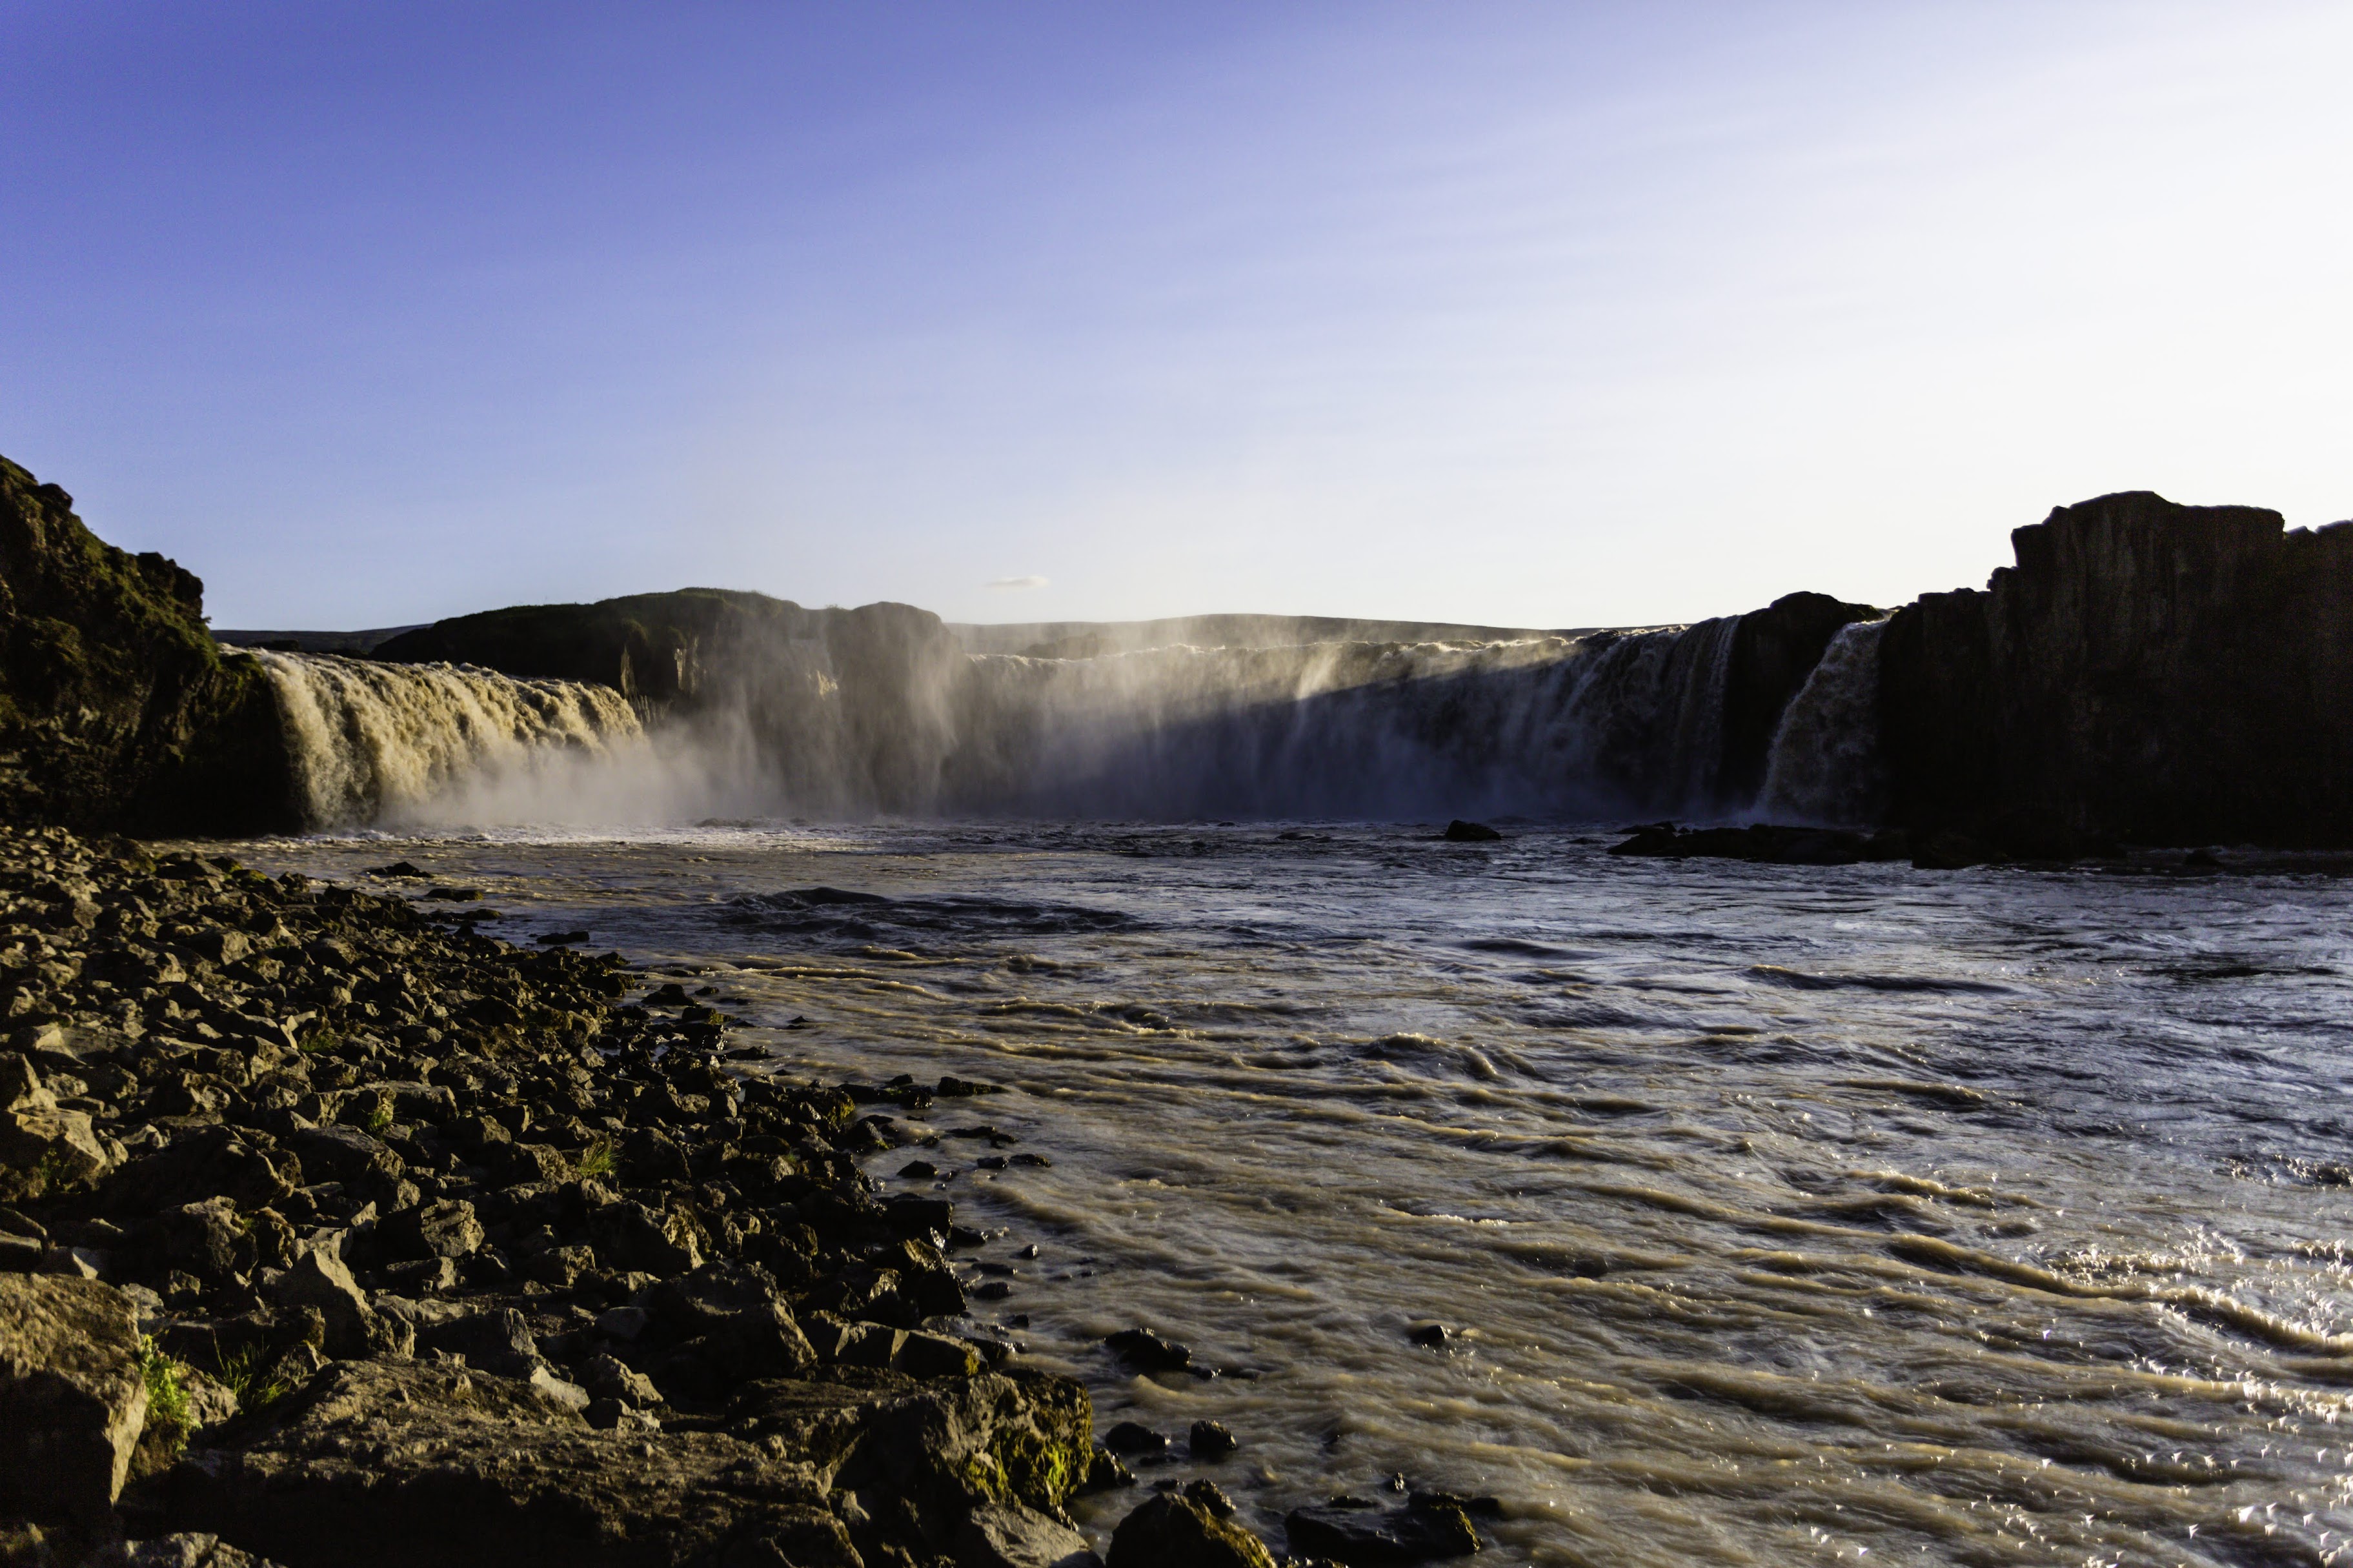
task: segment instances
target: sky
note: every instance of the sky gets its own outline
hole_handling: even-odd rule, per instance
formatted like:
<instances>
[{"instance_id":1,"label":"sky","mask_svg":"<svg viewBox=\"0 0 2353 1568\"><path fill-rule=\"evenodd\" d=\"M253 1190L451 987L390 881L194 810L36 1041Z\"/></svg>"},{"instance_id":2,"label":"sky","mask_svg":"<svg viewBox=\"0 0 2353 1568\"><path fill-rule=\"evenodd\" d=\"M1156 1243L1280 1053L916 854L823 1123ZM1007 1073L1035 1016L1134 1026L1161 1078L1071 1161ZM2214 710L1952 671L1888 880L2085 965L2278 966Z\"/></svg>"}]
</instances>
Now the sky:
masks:
<instances>
[{"instance_id":1,"label":"sky","mask_svg":"<svg viewBox=\"0 0 2353 1568\"><path fill-rule=\"evenodd\" d=\"M754 588L808 604L905 600L960 620L1104 619L1250 610L1557 626L1683 622L1810 588L1882 605L1982 580L2051 507L2124 489L2277 508L2297 527L2353 514L2353 5L1968 1L1958 4L0 4L0 452L67 489L104 538L168 553L203 576L216 626L347 628L692 584Z\"/></svg>"}]
</instances>

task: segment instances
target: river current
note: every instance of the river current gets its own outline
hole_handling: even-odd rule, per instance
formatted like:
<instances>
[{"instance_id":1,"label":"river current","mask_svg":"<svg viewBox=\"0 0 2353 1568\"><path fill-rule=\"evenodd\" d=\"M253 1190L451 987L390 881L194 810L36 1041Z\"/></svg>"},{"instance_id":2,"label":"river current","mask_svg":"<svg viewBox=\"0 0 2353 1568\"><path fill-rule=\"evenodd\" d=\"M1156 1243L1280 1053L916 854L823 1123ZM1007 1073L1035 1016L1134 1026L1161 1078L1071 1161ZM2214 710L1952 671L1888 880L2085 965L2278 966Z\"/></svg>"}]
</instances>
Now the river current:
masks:
<instances>
[{"instance_id":1,"label":"river current","mask_svg":"<svg viewBox=\"0 0 2353 1568\"><path fill-rule=\"evenodd\" d=\"M797 1076L985 1079L1008 1092L897 1116L904 1147L865 1162L889 1191L938 1188L999 1240L960 1254L980 1323L1092 1388L1101 1428L1131 1418L1182 1439L1193 1419L1222 1421L1242 1446L1223 1462L1139 1465L1142 1483L1210 1474L1278 1548L1289 1508L1403 1484L1499 1499L1482 1563L1610 1565L1831 1563L2283 1564L2340 1562L2353 1522L2353 881L2309 861L2184 866L2179 854L2110 870L1822 868L1612 858L1597 832L1530 828L1493 846L1439 843L1430 826L728 825L612 838L568 832L275 839L231 847L250 864L415 892L362 871L403 857L484 896L510 940L575 929L744 1018L740 1037ZM1099 1342L1138 1324L1187 1343L1214 1377L1128 1374ZM1078 1504L1099 1547L1137 1493ZM953 1134L981 1121L1021 1140L1002 1147Z\"/></svg>"}]
</instances>

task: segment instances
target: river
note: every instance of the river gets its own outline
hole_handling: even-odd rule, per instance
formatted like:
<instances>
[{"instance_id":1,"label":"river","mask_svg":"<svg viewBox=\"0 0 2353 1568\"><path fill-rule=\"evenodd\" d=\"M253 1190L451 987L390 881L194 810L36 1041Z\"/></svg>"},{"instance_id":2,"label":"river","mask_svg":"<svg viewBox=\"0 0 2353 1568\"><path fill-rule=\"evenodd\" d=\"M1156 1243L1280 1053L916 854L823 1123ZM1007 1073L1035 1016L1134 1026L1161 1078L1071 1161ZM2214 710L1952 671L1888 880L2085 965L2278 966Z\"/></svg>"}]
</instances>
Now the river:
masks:
<instances>
[{"instance_id":1,"label":"river","mask_svg":"<svg viewBox=\"0 0 2353 1568\"><path fill-rule=\"evenodd\" d=\"M404 858L484 895L512 940L574 928L743 1017L741 1036L796 1076L986 1079L1008 1092L899 1116L901 1135L942 1142L867 1160L886 1189L943 1189L967 1224L1009 1233L965 1258L981 1322L1093 1390L1100 1426L1134 1418L1182 1440L1194 1419L1222 1421L1242 1445L1225 1461L1138 1466L1143 1483L1210 1474L1279 1549L1287 1509L1404 1483L1499 1499L1482 1562L1608 1566L1830 1563L2283 1564L2338 1562L2353 1523L2353 1156L2345 1064L2353 1046L2353 888L2334 865L2276 858L2191 868L2176 852L2120 870L1816 868L1613 858L1596 830L1526 828L1493 846L1439 843L1430 826L894 824L826 828L768 822L607 837L559 830L273 839L230 847L250 865L368 881L363 868ZM1128 1374L1099 1342L1140 1324L1187 1343L1213 1377ZM1099 1547L1137 1492L1080 1504ZM998 1146L953 1134L982 1121L1021 1141Z\"/></svg>"}]
</instances>

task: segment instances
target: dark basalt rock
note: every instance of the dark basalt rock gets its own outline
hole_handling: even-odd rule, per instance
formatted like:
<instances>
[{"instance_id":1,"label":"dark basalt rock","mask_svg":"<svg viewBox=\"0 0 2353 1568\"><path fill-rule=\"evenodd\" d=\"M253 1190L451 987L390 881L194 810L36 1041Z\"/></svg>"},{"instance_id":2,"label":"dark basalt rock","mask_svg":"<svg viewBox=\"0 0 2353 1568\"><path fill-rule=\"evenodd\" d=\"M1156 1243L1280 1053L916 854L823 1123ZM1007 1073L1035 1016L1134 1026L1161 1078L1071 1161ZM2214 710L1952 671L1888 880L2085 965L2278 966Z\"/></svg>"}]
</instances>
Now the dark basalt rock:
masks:
<instances>
[{"instance_id":1,"label":"dark basalt rock","mask_svg":"<svg viewBox=\"0 0 2353 1568\"><path fill-rule=\"evenodd\" d=\"M1986 590L1928 595L1894 614L1881 646L1882 745L1892 781L1892 819L1920 832L1956 832L1987 858L2063 858L2071 841L2114 839L2175 846L2243 841L2284 846L2353 844L2353 524L2286 531L2279 513L2252 507L2182 507L2148 492L2126 492L2055 510L2044 522L2012 533L2016 564L1994 573Z\"/></svg>"},{"instance_id":2,"label":"dark basalt rock","mask_svg":"<svg viewBox=\"0 0 2353 1568\"><path fill-rule=\"evenodd\" d=\"M1166 1436L1134 1421L1124 1421L1113 1426L1104 1436L1103 1445L1113 1453L1122 1456L1160 1455L1167 1450L1170 1442Z\"/></svg>"},{"instance_id":3,"label":"dark basalt rock","mask_svg":"<svg viewBox=\"0 0 2353 1568\"><path fill-rule=\"evenodd\" d=\"M1743 827L1681 829L1671 824L1636 828L1630 837L1609 849L1611 855L1666 858L1709 858L1796 865L1826 866L1907 859L1913 854L1910 838L1899 830L1863 831L1758 825Z\"/></svg>"},{"instance_id":4,"label":"dark basalt rock","mask_svg":"<svg viewBox=\"0 0 2353 1568\"><path fill-rule=\"evenodd\" d=\"M518 1381L425 1364L367 1362L336 1364L230 1447L195 1451L168 1477L166 1510L174 1525L215 1533L295 1567L430 1563L489 1567L554 1558L577 1564L681 1564L728 1545L774 1542L777 1561L847 1567L855 1562L844 1526L828 1509L823 1479L807 1463L776 1457L766 1447L714 1433L601 1432Z\"/></svg>"},{"instance_id":5,"label":"dark basalt rock","mask_svg":"<svg viewBox=\"0 0 2353 1568\"><path fill-rule=\"evenodd\" d=\"M1482 843L1502 841L1504 835L1497 830L1485 825L1460 819L1451 821L1440 836L1445 841L1459 843Z\"/></svg>"},{"instance_id":6,"label":"dark basalt rock","mask_svg":"<svg viewBox=\"0 0 2353 1568\"><path fill-rule=\"evenodd\" d=\"M269 679L254 658L223 651L204 625L201 581L159 553L130 554L99 541L77 518L68 493L0 458L0 819L161 834L268 832L301 826L292 771Z\"/></svg>"},{"instance_id":7,"label":"dark basalt rock","mask_svg":"<svg viewBox=\"0 0 2353 1568\"><path fill-rule=\"evenodd\" d=\"M1455 1500L1418 1494L1405 1509L1386 1512L1361 1499L1336 1500L1333 1504L1293 1510L1284 1521L1290 1549L1294 1555L1324 1556L1354 1568L1377 1568L1471 1554L1482 1550L1482 1542L1465 1510Z\"/></svg>"},{"instance_id":8,"label":"dark basalt rock","mask_svg":"<svg viewBox=\"0 0 2353 1568\"><path fill-rule=\"evenodd\" d=\"M1127 1365L1142 1372L1180 1371L1189 1366L1193 1354L1188 1347L1167 1340L1149 1329L1136 1328L1118 1331L1106 1337L1103 1342Z\"/></svg>"},{"instance_id":9,"label":"dark basalt rock","mask_svg":"<svg viewBox=\"0 0 2353 1568\"><path fill-rule=\"evenodd\" d=\"M1162 1494L1150 1499L1130 1513L1114 1532L1108 1554L1108 1568L1274 1568L1274 1560L1264 1542L1234 1518L1234 1505L1211 1483L1197 1480L1176 1494Z\"/></svg>"},{"instance_id":10,"label":"dark basalt rock","mask_svg":"<svg viewBox=\"0 0 2353 1568\"><path fill-rule=\"evenodd\" d=\"M126 1477L150 1401L141 1373L139 1331L132 1304L117 1290L92 1279L0 1275L0 1517L28 1518L39 1523L101 1527Z\"/></svg>"},{"instance_id":11,"label":"dark basalt rock","mask_svg":"<svg viewBox=\"0 0 2353 1568\"><path fill-rule=\"evenodd\" d=\"M1210 1420L1197 1420L1190 1426L1187 1447L1195 1458L1214 1461L1229 1457L1239 1449L1240 1444L1231 1432L1220 1423Z\"/></svg>"}]
</instances>

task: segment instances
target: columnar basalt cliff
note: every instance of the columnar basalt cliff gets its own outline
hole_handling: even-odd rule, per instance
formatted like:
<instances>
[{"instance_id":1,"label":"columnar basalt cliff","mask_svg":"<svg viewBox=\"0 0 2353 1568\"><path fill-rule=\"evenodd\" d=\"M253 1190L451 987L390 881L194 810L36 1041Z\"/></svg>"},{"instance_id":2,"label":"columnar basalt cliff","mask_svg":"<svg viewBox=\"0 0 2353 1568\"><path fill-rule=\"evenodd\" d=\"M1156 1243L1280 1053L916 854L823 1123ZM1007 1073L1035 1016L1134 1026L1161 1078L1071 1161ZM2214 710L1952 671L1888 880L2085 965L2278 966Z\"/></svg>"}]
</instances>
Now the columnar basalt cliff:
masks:
<instances>
[{"instance_id":1,"label":"columnar basalt cliff","mask_svg":"<svg viewBox=\"0 0 2353 1568\"><path fill-rule=\"evenodd\" d=\"M2256 508L2179 506L2148 492L2128 492L2056 510L2045 522L2014 531L2016 566L1995 572L1987 590L1930 595L1894 615L1883 639L1881 716L1894 821L1915 829L1955 828L2053 854L2098 838L2156 844L2246 842L2289 846L2353 844L2353 525L2285 531L2279 513Z\"/></svg>"},{"instance_id":2,"label":"columnar basalt cliff","mask_svg":"<svg viewBox=\"0 0 2353 1568\"><path fill-rule=\"evenodd\" d=\"M73 513L71 496L0 458L0 818L149 832L251 832L292 826L297 820L270 684L250 657L224 653L204 626L201 581L160 553L132 555L98 540Z\"/></svg>"}]
</instances>

